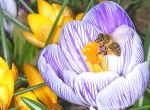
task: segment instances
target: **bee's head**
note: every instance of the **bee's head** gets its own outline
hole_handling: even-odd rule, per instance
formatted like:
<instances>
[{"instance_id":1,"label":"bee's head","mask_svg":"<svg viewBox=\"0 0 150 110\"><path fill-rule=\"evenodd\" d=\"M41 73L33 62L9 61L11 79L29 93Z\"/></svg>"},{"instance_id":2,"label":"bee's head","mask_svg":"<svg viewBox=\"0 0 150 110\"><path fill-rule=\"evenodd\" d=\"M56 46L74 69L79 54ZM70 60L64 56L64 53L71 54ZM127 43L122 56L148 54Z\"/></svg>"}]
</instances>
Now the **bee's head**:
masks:
<instances>
[{"instance_id":1,"label":"bee's head","mask_svg":"<svg viewBox=\"0 0 150 110\"><path fill-rule=\"evenodd\" d=\"M106 35L102 34L99 34L95 41L95 42L99 43L104 41L104 36Z\"/></svg>"}]
</instances>

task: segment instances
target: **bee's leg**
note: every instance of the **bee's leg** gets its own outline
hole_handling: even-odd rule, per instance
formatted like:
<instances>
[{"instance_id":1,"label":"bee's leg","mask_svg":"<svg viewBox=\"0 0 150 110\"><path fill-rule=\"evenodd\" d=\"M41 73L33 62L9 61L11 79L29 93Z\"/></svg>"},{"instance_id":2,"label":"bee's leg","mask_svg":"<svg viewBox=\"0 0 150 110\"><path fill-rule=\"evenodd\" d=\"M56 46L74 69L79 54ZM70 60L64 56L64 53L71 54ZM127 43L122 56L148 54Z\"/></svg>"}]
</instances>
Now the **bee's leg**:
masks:
<instances>
[{"instance_id":1,"label":"bee's leg","mask_svg":"<svg viewBox=\"0 0 150 110\"><path fill-rule=\"evenodd\" d=\"M107 55L108 48L105 46L104 55Z\"/></svg>"}]
</instances>

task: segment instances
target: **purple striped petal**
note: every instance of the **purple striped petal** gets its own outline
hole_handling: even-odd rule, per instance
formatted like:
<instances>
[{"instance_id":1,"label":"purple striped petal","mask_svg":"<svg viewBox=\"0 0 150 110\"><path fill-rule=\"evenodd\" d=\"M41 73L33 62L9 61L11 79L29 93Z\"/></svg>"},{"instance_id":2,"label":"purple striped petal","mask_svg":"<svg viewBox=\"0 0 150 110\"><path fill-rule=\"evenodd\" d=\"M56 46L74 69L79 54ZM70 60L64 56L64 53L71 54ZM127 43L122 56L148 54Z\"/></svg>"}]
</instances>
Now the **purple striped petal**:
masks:
<instances>
[{"instance_id":1,"label":"purple striped petal","mask_svg":"<svg viewBox=\"0 0 150 110\"><path fill-rule=\"evenodd\" d=\"M47 63L47 58L46 60L44 56L46 49L44 49L41 53L39 58L38 65L39 70L42 76L45 81L45 82L57 95L63 99L72 103L78 104L80 105L84 105L79 99L73 91L74 90L72 90L65 84L64 83L57 75L53 70L51 66L49 66L51 65ZM56 45L51 45L53 46L49 46L53 48L54 47L55 49ZM57 65L56 66L57 68Z\"/></svg>"},{"instance_id":2,"label":"purple striped petal","mask_svg":"<svg viewBox=\"0 0 150 110\"><path fill-rule=\"evenodd\" d=\"M99 92L96 98L96 102L98 107L100 110L103 109L123 109L132 105L133 104L141 97L145 90L147 86L149 79L149 71L147 62L146 62L136 65L132 72L128 73L129 74L125 77L121 77L112 82L111 84L104 88L103 89L103 90Z\"/></svg>"},{"instance_id":3,"label":"purple striped petal","mask_svg":"<svg viewBox=\"0 0 150 110\"><path fill-rule=\"evenodd\" d=\"M47 65L48 63L59 78L62 78L61 72L62 74L64 67L63 63L64 65L64 60L62 60L63 58L62 59L63 55L62 57L61 52L59 53L58 51L60 48L58 45L54 44L51 45L46 47L43 51L44 51L43 56L45 58Z\"/></svg>"},{"instance_id":4,"label":"purple striped petal","mask_svg":"<svg viewBox=\"0 0 150 110\"><path fill-rule=\"evenodd\" d=\"M70 69L78 73L76 74L83 72L88 71L87 65L86 65L84 56L83 55L81 51L81 50L87 43L95 40L99 33L101 33L101 31L97 28L92 25L85 23L81 21L72 21L64 26L62 32L61 31L61 36L60 40L59 45L61 49L61 53L65 56L65 61L68 61L63 64L66 65L67 69L66 67L67 70L69 66L70 67L72 68Z\"/></svg>"},{"instance_id":5,"label":"purple striped petal","mask_svg":"<svg viewBox=\"0 0 150 110\"><path fill-rule=\"evenodd\" d=\"M84 17L82 21L92 24L100 29L104 33L110 34L111 33L117 28L122 25L127 25L132 28L135 29L133 24L131 20L127 14L122 7L117 4L117 3L109 1L105 1L107 2L103 2L98 4L91 9L89 11Z\"/></svg>"},{"instance_id":6,"label":"purple striped petal","mask_svg":"<svg viewBox=\"0 0 150 110\"><path fill-rule=\"evenodd\" d=\"M80 100L85 104L89 106L89 105L92 106L96 106L96 95L113 81L118 78L119 78L119 75L117 73L111 72L105 72L95 73L85 72L81 74L78 75L74 72L65 70L63 73L64 77L64 79L63 79L65 84L70 87Z\"/></svg>"},{"instance_id":7,"label":"purple striped petal","mask_svg":"<svg viewBox=\"0 0 150 110\"><path fill-rule=\"evenodd\" d=\"M121 55L120 57L113 55L107 55L106 58L109 70L110 71L117 72L121 77L121 75L125 75L129 72L133 70L134 67L138 64L143 62L144 60L144 55L142 42L140 38L136 32L131 28L125 25L123 25L121 26L114 31L114 33L112 33L112 35L115 41L116 41L120 44L121 50Z\"/></svg>"}]
</instances>

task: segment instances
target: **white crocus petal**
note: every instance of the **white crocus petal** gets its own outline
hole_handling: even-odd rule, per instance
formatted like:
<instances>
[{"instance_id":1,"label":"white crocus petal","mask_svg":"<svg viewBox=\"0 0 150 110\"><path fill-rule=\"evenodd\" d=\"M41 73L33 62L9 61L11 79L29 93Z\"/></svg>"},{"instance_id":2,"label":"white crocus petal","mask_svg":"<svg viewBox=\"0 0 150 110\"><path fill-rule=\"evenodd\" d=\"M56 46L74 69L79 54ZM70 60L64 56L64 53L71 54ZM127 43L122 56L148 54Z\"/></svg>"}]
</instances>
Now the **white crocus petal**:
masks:
<instances>
[{"instance_id":1,"label":"white crocus petal","mask_svg":"<svg viewBox=\"0 0 150 110\"><path fill-rule=\"evenodd\" d=\"M66 70L63 71L64 79L63 77L64 82L67 86L73 90L73 91L78 97L81 101L87 105L96 106L96 101L95 103L97 93L99 93L99 92L113 81L118 78L119 78L119 75L117 73L111 72L103 72L97 73L85 72L81 73L78 75L74 72Z\"/></svg>"},{"instance_id":2,"label":"white crocus petal","mask_svg":"<svg viewBox=\"0 0 150 110\"><path fill-rule=\"evenodd\" d=\"M132 71L134 67L138 64L143 62L144 60L144 55L142 42L140 38L136 32L131 28L125 25L123 25L121 26L114 31L111 35L113 36L114 40L118 42L121 48L121 55L119 58L118 56L111 54L113 55L107 55L106 58L109 70L109 71L113 71L114 72L119 73L120 77L121 75L125 75L129 72Z\"/></svg>"},{"instance_id":3,"label":"white crocus petal","mask_svg":"<svg viewBox=\"0 0 150 110\"><path fill-rule=\"evenodd\" d=\"M95 109L94 109L91 105L90 110L97 110Z\"/></svg>"},{"instance_id":4,"label":"white crocus petal","mask_svg":"<svg viewBox=\"0 0 150 110\"><path fill-rule=\"evenodd\" d=\"M43 56L46 60L46 63L49 64L55 73L59 78L62 78L62 72L64 68L64 62L66 62L64 57L63 59L63 56L60 51L61 51L59 46L56 44L52 44L48 46L41 51L44 51Z\"/></svg>"},{"instance_id":5,"label":"white crocus petal","mask_svg":"<svg viewBox=\"0 0 150 110\"><path fill-rule=\"evenodd\" d=\"M132 105L133 104L141 97L145 90L149 80L149 71L147 62L146 62L136 65L132 72L128 73L129 74L125 77L122 76L115 80L110 84L104 88L102 89L104 90L100 91L96 97L96 102L99 110L100 109L123 109Z\"/></svg>"},{"instance_id":6,"label":"white crocus petal","mask_svg":"<svg viewBox=\"0 0 150 110\"><path fill-rule=\"evenodd\" d=\"M14 0L0 0L0 7L7 13L14 18L17 16L17 8L16 1ZM14 27L13 23L12 23L4 18L3 17L3 21L4 29L7 30L5 31L9 33L12 38L11 34L12 36L13 27Z\"/></svg>"},{"instance_id":7,"label":"white crocus petal","mask_svg":"<svg viewBox=\"0 0 150 110\"><path fill-rule=\"evenodd\" d=\"M64 83L56 74L53 70L49 64L47 64L47 62L43 55L45 52L45 50L43 50L40 55L40 57L38 63L39 70L42 76L46 83L57 95L63 99L72 103L78 104L80 105L84 105L78 98L74 92L65 84Z\"/></svg>"}]
</instances>

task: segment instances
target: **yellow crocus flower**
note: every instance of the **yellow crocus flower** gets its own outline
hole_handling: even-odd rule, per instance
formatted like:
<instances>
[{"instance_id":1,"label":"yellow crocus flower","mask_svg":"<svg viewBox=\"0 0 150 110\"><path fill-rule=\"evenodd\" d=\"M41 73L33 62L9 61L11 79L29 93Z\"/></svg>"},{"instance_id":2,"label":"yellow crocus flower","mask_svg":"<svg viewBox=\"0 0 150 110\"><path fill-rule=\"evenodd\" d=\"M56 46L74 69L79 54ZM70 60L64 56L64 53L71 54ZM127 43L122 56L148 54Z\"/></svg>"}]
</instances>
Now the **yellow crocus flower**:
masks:
<instances>
[{"instance_id":1,"label":"yellow crocus flower","mask_svg":"<svg viewBox=\"0 0 150 110\"><path fill-rule=\"evenodd\" d=\"M19 106L19 109L17 110L31 110L21 99L20 97L23 96L33 100L39 103L40 103L35 95L35 94L30 91L23 93L14 97L13 107L14 106L15 107ZM25 88L21 88L18 90L22 90Z\"/></svg>"},{"instance_id":2,"label":"yellow crocus flower","mask_svg":"<svg viewBox=\"0 0 150 110\"><path fill-rule=\"evenodd\" d=\"M39 14L30 14L27 16L27 20L30 28L33 33L25 32L21 32L23 36L24 36L27 41L36 46L40 48L43 48L50 32L58 14L61 7L61 5L57 4L50 4L44 0L37 0L38 6L38 8ZM66 7L59 20L56 27L51 39L49 43L58 43L58 42L60 35L61 29L62 27L65 23L70 21L73 20L74 16L72 10L68 7Z\"/></svg>"},{"instance_id":3,"label":"yellow crocus flower","mask_svg":"<svg viewBox=\"0 0 150 110\"><path fill-rule=\"evenodd\" d=\"M57 97L55 93L53 93L51 89L47 86L42 86L44 87L41 87L37 89L33 90L34 93L39 100L45 105L49 108L52 109L54 103L57 103ZM29 64L26 64L25 62L24 67L24 71L28 80L30 86L33 86L39 84L44 83L44 81L39 72L35 67Z\"/></svg>"},{"instance_id":4,"label":"yellow crocus flower","mask_svg":"<svg viewBox=\"0 0 150 110\"><path fill-rule=\"evenodd\" d=\"M83 12L81 13L80 13L76 16L75 20L81 20L84 14L84 12Z\"/></svg>"},{"instance_id":5,"label":"yellow crocus flower","mask_svg":"<svg viewBox=\"0 0 150 110\"><path fill-rule=\"evenodd\" d=\"M17 76L15 77L13 76L18 74L17 73L17 69L13 63L12 68L13 69L9 69L8 65L7 64L3 58L1 56L0 59L0 110L7 110L11 101L13 95L14 89L14 82ZM16 71L12 71L15 70L16 70Z\"/></svg>"}]
</instances>

